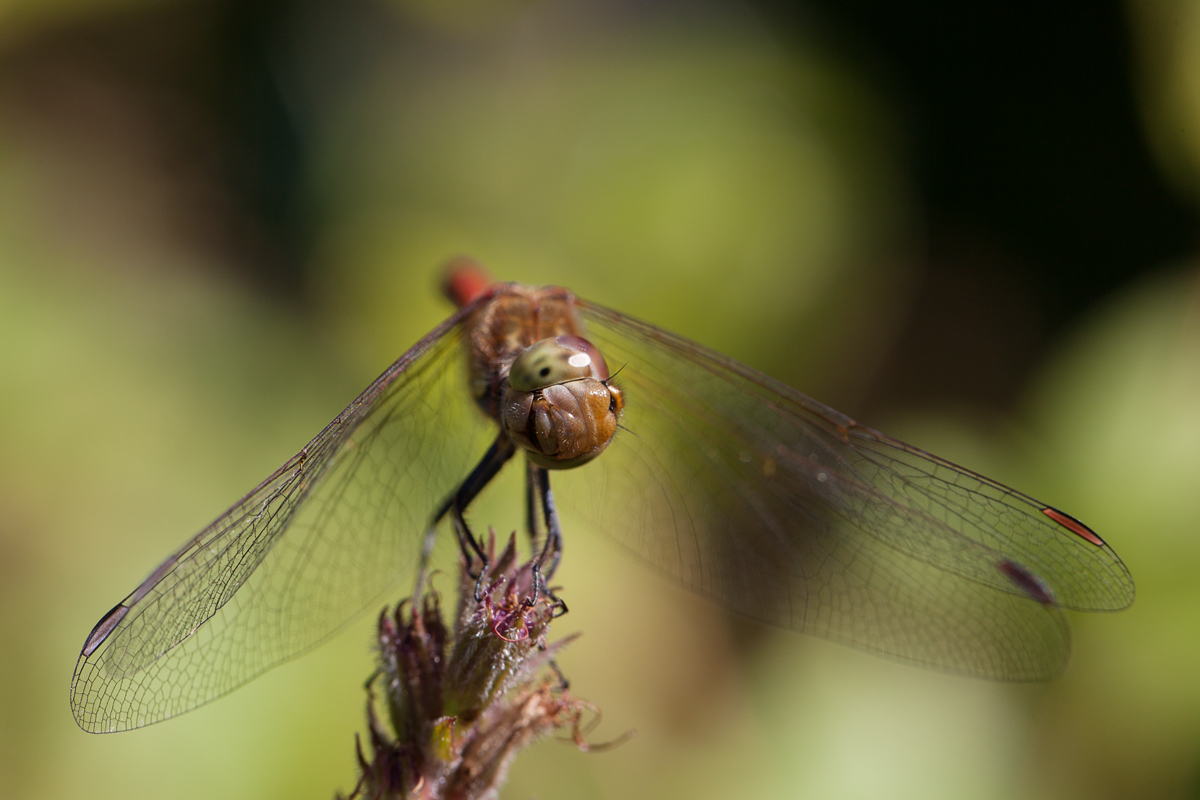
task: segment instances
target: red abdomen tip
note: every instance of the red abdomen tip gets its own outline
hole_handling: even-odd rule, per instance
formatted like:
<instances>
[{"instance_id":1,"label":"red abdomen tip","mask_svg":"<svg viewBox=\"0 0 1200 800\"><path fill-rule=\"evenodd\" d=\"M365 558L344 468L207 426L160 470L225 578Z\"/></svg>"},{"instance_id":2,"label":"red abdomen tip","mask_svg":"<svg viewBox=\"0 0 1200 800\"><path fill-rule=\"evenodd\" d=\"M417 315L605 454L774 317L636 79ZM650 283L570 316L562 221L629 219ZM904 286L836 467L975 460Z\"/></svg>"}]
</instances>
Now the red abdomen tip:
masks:
<instances>
[{"instance_id":1,"label":"red abdomen tip","mask_svg":"<svg viewBox=\"0 0 1200 800\"><path fill-rule=\"evenodd\" d=\"M1042 513L1069 530L1093 544L1099 546L1104 546L1104 541L1093 531L1080 521L1052 507L1042 508Z\"/></svg>"},{"instance_id":2,"label":"red abdomen tip","mask_svg":"<svg viewBox=\"0 0 1200 800\"><path fill-rule=\"evenodd\" d=\"M484 294L495 282L491 275L475 261L468 258L453 259L447 266L443 287L444 293L460 308L469 304Z\"/></svg>"}]
</instances>

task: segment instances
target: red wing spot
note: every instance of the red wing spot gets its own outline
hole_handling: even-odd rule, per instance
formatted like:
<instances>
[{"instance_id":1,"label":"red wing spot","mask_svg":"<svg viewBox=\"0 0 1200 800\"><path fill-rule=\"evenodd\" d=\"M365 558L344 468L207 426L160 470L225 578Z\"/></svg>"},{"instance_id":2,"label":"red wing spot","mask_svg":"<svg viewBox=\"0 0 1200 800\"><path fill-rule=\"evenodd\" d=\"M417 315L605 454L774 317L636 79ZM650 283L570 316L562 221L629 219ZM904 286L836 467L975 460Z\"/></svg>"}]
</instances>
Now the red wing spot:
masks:
<instances>
[{"instance_id":1,"label":"red wing spot","mask_svg":"<svg viewBox=\"0 0 1200 800\"><path fill-rule=\"evenodd\" d=\"M1013 561L1006 559L997 564L997 569L1028 596L1032 599L1048 607L1054 604L1054 600L1048 588L1035 576L1023 567Z\"/></svg>"},{"instance_id":2,"label":"red wing spot","mask_svg":"<svg viewBox=\"0 0 1200 800\"><path fill-rule=\"evenodd\" d=\"M84 657L90 656L107 638L131 609L123 604L118 604L99 621L89 635L85 643L82 653Z\"/></svg>"},{"instance_id":3,"label":"red wing spot","mask_svg":"<svg viewBox=\"0 0 1200 800\"><path fill-rule=\"evenodd\" d=\"M1104 546L1105 542L1093 531L1080 521L1052 507L1042 508L1042 513L1082 538L1097 546Z\"/></svg>"}]
</instances>

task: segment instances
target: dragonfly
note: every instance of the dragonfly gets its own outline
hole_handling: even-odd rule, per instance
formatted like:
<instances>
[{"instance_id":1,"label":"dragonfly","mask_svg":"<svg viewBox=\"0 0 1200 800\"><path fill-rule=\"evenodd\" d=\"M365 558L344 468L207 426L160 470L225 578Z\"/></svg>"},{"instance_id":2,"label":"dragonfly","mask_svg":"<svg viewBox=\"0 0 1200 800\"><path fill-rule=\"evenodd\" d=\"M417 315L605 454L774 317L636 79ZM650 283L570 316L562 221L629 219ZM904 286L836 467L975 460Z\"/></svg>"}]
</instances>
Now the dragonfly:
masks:
<instances>
[{"instance_id":1,"label":"dragonfly","mask_svg":"<svg viewBox=\"0 0 1200 800\"><path fill-rule=\"evenodd\" d=\"M510 462L524 460L529 538L542 541L536 563L542 592L564 549L559 507L669 578L741 615L926 667L990 680L1045 680L1063 671L1071 651L1066 611L1116 611L1132 604L1135 586L1127 567L1101 537L1077 518L1007 486L872 429L731 358L559 288L493 282L478 268L462 264L448 275L447 291L459 308L396 361L294 456L165 560L98 622L85 641L71 681L71 707L78 725L90 732L124 731L167 719L215 699L324 641L407 579L421 584L439 528L451 523L467 563L485 556L465 517L470 504Z\"/></svg>"}]
</instances>

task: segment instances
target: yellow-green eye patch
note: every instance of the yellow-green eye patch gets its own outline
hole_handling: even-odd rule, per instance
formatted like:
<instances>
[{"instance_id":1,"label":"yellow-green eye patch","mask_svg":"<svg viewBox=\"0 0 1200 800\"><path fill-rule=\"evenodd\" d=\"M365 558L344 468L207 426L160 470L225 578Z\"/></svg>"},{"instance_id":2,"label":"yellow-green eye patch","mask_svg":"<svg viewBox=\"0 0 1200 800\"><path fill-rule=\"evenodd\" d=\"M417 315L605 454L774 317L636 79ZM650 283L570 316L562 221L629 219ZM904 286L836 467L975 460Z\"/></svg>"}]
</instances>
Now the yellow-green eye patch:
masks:
<instances>
[{"instance_id":1,"label":"yellow-green eye patch","mask_svg":"<svg viewBox=\"0 0 1200 800\"><path fill-rule=\"evenodd\" d=\"M524 350L512 364L509 374L510 386L519 391L529 392L574 380L592 378L603 381L609 378L607 365L603 357L591 343L581 337L565 335L539 341Z\"/></svg>"}]
</instances>

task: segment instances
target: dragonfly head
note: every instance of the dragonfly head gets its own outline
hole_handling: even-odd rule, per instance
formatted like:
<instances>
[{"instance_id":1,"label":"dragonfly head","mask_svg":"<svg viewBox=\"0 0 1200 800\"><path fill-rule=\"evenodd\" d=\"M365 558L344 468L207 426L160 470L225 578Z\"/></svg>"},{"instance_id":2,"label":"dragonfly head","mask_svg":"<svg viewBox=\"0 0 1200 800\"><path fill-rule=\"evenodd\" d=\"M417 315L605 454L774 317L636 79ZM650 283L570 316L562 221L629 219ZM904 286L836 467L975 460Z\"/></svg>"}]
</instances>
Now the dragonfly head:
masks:
<instances>
[{"instance_id":1,"label":"dragonfly head","mask_svg":"<svg viewBox=\"0 0 1200 800\"><path fill-rule=\"evenodd\" d=\"M548 469L566 469L584 464L602 453L614 436L623 404L621 391L610 383L607 364L597 348L582 337L565 335L539 341L522 351L512 364L504 391L500 419L504 430L528 455L533 463Z\"/></svg>"}]
</instances>

